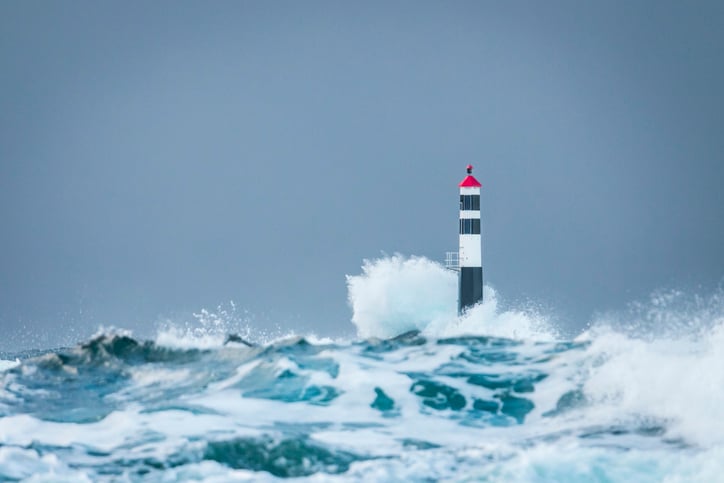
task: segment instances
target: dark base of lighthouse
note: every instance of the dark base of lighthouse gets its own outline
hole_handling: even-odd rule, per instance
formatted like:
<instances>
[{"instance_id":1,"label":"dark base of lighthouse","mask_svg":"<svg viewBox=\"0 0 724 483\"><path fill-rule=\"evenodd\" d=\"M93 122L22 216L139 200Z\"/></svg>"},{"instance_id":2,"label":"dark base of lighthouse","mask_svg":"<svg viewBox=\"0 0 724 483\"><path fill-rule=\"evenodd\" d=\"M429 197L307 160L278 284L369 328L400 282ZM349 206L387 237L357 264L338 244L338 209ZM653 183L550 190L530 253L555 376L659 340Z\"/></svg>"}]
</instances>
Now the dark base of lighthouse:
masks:
<instances>
[{"instance_id":1,"label":"dark base of lighthouse","mask_svg":"<svg viewBox=\"0 0 724 483\"><path fill-rule=\"evenodd\" d=\"M461 314L469 308L483 300L483 280L482 267L461 267L459 275L458 313Z\"/></svg>"}]
</instances>

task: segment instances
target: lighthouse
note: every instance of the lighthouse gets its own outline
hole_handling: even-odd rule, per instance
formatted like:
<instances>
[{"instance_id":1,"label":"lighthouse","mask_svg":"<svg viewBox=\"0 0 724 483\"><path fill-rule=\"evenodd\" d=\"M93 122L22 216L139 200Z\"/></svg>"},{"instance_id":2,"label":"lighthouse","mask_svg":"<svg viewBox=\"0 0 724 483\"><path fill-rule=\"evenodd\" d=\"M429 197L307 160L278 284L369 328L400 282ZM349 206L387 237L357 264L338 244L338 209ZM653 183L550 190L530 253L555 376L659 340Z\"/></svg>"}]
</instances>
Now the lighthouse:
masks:
<instances>
[{"instance_id":1,"label":"lighthouse","mask_svg":"<svg viewBox=\"0 0 724 483\"><path fill-rule=\"evenodd\" d=\"M482 246L480 204L481 183L472 175L473 165L467 165L467 175L459 185L460 193L459 240L459 246L458 261L459 265L458 282L459 287L458 298L458 313L462 314L469 308L483 300Z\"/></svg>"}]
</instances>

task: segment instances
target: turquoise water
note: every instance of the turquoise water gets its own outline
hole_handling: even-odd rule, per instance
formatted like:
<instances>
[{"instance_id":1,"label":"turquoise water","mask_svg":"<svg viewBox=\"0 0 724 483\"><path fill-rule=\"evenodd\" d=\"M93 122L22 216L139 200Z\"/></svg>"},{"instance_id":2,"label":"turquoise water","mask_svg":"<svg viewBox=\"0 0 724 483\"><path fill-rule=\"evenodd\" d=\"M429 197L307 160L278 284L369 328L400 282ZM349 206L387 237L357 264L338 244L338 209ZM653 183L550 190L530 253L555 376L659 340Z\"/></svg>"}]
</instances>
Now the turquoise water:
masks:
<instances>
[{"instance_id":1,"label":"turquoise water","mask_svg":"<svg viewBox=\"0 0 724 483\"><path fill-rule=\"evenodd\" d=\"M649 301L597 318L576 336L561 336L549 318L530 310L500 309L495 292L486 287L485 302L460 318L454 313L455 276L427 260L392 257L366 263L361 275L347 278L357 338L335 340L308 336L262 337L250 329L241 337L228 337L233 325L203 310L197 328L166 327L147 340L119 330L103 330L73 347L0 356L0 481L67 482L267 481L294 478L311 481L672 482L724 482L724 296L720 293L704 299L671 292L653 296Z\"/></svg>"},{"instance_id":2,"label":"turquoise water","mask_svg":"<svg viewBox=\"0 0 724 483\"><path fill-rule=\"evenodd\" d=\"M540 342L481 336L432 338L413 332L395 340L363 340L335 343L292 337L253 347L237 342L205 349L168 347L120 334L101 334L77 346L9 363L0 375L0 479L44 481L253 481L302 476L313 480L404 481L658 481L717 481L724 468L721 371L698 382L675 379L679 376L699 379L695 371L707 367L708 358L721 359L719 349L690 348L673 355L679 372L665 375L666 346L609 333L585 340ZM697 393L680 394L694 387Z\"/></svg>"}]
</instances>

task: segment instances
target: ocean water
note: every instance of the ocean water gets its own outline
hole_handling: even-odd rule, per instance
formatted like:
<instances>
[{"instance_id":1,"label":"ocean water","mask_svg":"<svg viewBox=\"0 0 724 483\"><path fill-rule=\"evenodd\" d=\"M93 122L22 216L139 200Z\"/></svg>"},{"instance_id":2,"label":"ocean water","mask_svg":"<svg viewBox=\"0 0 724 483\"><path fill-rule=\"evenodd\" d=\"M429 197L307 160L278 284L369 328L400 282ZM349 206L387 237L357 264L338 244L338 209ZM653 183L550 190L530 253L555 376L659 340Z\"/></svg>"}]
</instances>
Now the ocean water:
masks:
<instances>
[{"instance_id":1,"label":"ocean water","mask_svg":"<svg viewBox=\"0 0 724 483\"><path fill-rule=\"evenodd\" d=\"M486 286L486 301L460 318L455 315L456 276L428 259L395 257L366 262L360 275L348 277L349 299L358 336L345 341L298 335L262 336L252 330L239 337L229 337L228 325L208 314L197 329L166 327L148 341L121 330L107 329L73 347L5 355L0 363L0 481L149 481L269 481L292 478L314 481L685 482L724 482L724 298L719 293L703 298L674 292L654 294L650 300L596 318L577 336L561 336L547 316L530 309L501 310L495 292Z\"/></svg>"}]
</instances>

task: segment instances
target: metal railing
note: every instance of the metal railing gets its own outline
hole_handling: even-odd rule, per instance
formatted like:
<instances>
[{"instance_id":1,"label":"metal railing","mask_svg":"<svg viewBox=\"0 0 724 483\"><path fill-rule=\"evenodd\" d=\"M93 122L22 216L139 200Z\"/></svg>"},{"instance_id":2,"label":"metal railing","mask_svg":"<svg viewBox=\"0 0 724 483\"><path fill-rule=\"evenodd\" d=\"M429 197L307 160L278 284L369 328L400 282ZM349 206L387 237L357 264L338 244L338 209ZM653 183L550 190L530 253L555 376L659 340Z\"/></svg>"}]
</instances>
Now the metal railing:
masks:
<instances>
[{"instance_id":1,"label":"metal railing","mask_svg":"<svg viewBox=\"0 0 724 483\"><path fill-rule=\"evenodd\" d=\"M459 252L446 252L445 261L445 268L451 270L455 271L459 271L460 268L459 263Z\"/></svg>"}]
</instances>

